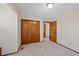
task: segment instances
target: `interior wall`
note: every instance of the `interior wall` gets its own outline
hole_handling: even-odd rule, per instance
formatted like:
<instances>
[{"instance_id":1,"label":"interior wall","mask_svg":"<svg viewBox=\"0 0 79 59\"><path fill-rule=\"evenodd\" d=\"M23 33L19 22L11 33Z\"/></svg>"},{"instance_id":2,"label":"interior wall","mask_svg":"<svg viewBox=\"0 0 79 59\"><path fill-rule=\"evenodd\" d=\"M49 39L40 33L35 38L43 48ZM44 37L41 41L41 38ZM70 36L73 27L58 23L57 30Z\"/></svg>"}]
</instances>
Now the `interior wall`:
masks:
<instances>
[{"instance_id":1,"label":"interior wall","mask_svg":"<svg viewBox=\"0 0 79 59\"><path fill-rule=\"evenodd\" d=\"M75 8L73 9L68 11L62 15L57 18L57 42L61 44L74 50L78 52L79 52L79 45L78 47L79 43L79 8Z\"/></svg>"},{"instance_id":2,"label":"interior wall","mask_svg":"<svg viewBox=\"0 0 79 59\"><path fill-rule=\"evenodd\" d=\"M0 47L2 47L2 55L15 52L17 51L17 37L18 39L17 32L17 15L13 10L12 12L11 8L8 8L10 7L6 4L0 4Z\"/></svg>"},{"instance_id":3,"label":"interior wall","mask_svg":"<svg viewBox=\"0 0 79 59\"><path fill-rule=\"evenodd\" d=\"M44 24L43 26L43 22L44 21L40 20L40 41L43 41L44 37L43 39L43 33L44 33L43 29L45 28L43 28Z\"/></svg>"},{"instance_id":4,"label":"interior wall","mask_svg":"<svg viewBox=\"0 0 79 59\"><path fill-rule=\"evenodd\" d=\"M13 12L17 14L17 37L18 35L17 40L17 49L20 47L21 43L21 21L22 15L18 9L15 3L11 4L12 3L8 3L6 4L10 7L8 8L11 8L12 11L15 11Z\"/></svg>"}]
</instances>

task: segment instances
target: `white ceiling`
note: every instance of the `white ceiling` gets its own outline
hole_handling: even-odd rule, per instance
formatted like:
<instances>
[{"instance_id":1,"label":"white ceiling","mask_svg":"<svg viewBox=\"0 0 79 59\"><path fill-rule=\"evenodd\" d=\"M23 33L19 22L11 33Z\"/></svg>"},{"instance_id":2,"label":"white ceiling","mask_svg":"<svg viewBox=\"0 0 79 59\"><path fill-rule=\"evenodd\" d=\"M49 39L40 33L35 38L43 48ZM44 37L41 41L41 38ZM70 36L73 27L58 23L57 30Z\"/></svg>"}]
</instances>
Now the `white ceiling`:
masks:
<instances>
[{"instance_id":1,"label":"white ceiling","mask_svg":"<svg viewBox=\"0 0 79 59\"><path fill-rule=\"evenodd\" d=\"M52 9L48 9L46 8L46 4L44 3L19 3L15 4L16 6L23 16L23 17L28 18L38 18L39 17L42 21L45 17L47 19L51 19L55 17L57 17L61 15L62 15L70 10L72 10L78 8L79 8L79 4L75 3L58 3L54 4L54 5Z\"/></svg>"}]
</instances>

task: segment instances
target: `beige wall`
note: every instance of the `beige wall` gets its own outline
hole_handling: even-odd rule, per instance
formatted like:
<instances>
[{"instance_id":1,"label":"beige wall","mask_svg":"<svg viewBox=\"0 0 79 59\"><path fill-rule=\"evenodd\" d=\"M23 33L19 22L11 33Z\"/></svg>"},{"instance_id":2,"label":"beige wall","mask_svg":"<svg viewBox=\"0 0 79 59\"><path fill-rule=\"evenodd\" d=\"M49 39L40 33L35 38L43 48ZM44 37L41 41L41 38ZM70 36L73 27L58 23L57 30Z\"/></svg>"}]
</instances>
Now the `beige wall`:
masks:
<instances>
[{"instance_id":1,"label":"beige wall","mask_svg":"<svg viewBox=\"0 0 79 59\"><path fill-rule=\"evenodd\" d=\"M79 43L79 8L75 8L71 10L70 10L57 18L57 35L58 33L57 38L57 42L61 44L74 50L78 52L79 52L79 45L78 47Z\"/></svg>"},{"instance_id":2,"label":"beige wall","mask_svg":"<svg viewBox=\"0 0 79 59\"><path fill-rule=\"evenodd\" d=\"M17 45L17 37L18 39L17 29L18 25L17 24L17 16L16 12L11 9L7 4L0 4L0 47L2 47L2 54L6 54L16 52L18 48Z\"/></svg>"},{"instance_id":3,"label":"beige wall","mask_svg":"<svg viewBox=\"0 0 79 59\"><path fill-rule=\"evenodd\" d=\"M17 50L20 46L21 44L21 20L23 16L22 15L19 11L16 5L17 4L12 3L14 4L8 3L7 4L11 10L15 12L17 15L17 37L18 35L17 40L17 48L18 46Z\"/></svg>"}]
</instances>

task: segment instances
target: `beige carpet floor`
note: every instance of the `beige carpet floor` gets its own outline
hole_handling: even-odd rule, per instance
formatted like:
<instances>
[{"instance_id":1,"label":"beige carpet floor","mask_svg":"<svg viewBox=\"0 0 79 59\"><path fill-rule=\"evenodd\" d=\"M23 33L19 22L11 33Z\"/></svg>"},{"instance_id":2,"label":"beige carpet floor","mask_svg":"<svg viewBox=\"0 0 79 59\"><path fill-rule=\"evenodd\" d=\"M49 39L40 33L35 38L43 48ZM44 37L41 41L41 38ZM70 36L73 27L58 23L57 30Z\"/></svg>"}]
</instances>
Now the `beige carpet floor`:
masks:
<instances>
[{"instance_id":1,"label":"beige carpet floor","mask_svg":"<svg viewBox=\"0 0 79 59\"><path fill-rule=\"evenodd\" d=\"M79 54L76 53L68 49L66 49L66 48L52 42L47 40L48 41L35 43L27 44L20 47L23 47L22 51L21 48L18 53L10 55L8 56L79 56Z\"/></svg>"}]
</instances>

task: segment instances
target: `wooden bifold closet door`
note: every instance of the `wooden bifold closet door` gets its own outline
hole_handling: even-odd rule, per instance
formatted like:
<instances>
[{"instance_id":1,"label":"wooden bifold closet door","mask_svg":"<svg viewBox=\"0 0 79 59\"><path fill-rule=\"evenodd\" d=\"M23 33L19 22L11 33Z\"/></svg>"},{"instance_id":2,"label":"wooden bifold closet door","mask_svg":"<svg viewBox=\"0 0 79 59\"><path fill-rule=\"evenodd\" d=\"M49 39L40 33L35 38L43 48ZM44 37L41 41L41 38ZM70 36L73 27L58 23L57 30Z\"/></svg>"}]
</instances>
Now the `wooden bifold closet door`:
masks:
<instances>
[{"instance_id":1,"label":"wooden bifold closet door","mask_svg":"<svg viewBox=\"0 0 79 59\"><path fill-rule=\"evenodd\" d=\"M21 20L21 44L25 44L29 43L38 42L40 41L40 22L38 21L26 20Z\"/></svg>"}]
</instances>

